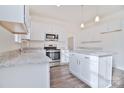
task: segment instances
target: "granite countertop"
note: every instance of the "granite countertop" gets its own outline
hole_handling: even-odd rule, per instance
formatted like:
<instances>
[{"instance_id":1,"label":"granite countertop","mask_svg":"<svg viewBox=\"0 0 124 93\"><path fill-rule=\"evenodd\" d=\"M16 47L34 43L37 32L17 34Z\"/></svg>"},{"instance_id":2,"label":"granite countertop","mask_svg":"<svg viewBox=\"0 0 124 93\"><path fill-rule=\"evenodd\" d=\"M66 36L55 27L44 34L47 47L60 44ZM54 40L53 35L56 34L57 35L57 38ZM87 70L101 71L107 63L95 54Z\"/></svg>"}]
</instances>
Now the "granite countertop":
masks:
<instances>
[{"instance_id":1,"label":"granite countertop","mask_svg":"<svg viewBox=\"0 0 124 93\"><path fill-rule=\"evenodd\" d=\"M22 53L22 54L15 58L10 60L4 61L6 62L1 62L0 65L0 67L7 67L19 65L32 64L42 64L49 63L50 59L50 58L47 57L47 56L42 53Z\"/></svg>"},{"instance_id":2,"label":"granite countertop","mask_svg":"<svg viewBox=\"0 0 124 93\"><path fill-rule=\"evenodd\" d=\"M105 56L111 56L115 54L116 54L116 53L108 51L94 51L82 50L73 50L75 51L70 51L70 53L77 53L89 55L94 56L100 56L98 57Z\"/></svg>"}]
</instances>

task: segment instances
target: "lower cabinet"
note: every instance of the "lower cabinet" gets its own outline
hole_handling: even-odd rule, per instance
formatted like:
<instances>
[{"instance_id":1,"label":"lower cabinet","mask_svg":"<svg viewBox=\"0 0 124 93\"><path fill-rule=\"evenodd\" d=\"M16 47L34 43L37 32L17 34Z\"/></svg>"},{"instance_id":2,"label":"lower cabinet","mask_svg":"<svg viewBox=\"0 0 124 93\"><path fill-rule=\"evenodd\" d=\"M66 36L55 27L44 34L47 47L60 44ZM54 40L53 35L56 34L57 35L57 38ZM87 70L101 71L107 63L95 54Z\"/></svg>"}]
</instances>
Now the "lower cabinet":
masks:
<instances>
[{"instance_id":1,"label":"lower cabinet","mask_svg":"<svg viewBox=\"0 0 124 93\"><path fill-rule=\"evenodd\" d=\"M61 54L59 55L61 55L60 60L61 58L61 63L67 64L68 62L69 64L69 50L61 50Z\"/></svg>"},{"instance_id":2,"label":"lower cabinet","mask_svg":"<svg viewBox=\"0 0 124 93\"><path fill-rule=\"evenodd\" d=\"M109 87L111 86L111 82L112 68L112 56L105 57L101 57L93 56L82 54L75 53L71 53L70 56L69 68L70 72L81 80L86 83L90 86L95 88L102 87Z\"/></svg>"},{"instance_id":3,"label":"lower cabinet","mask_svg":"<svg viewBox=\"0 0 124 93\"><path fill-rule=\"evenodd\" d=\"M78 57L76 54L70 54L70 59L69 66L69 70L74 74L78 76L80 75L80 68L79 70L80 67Z\"/></svg>"}]
</instances>

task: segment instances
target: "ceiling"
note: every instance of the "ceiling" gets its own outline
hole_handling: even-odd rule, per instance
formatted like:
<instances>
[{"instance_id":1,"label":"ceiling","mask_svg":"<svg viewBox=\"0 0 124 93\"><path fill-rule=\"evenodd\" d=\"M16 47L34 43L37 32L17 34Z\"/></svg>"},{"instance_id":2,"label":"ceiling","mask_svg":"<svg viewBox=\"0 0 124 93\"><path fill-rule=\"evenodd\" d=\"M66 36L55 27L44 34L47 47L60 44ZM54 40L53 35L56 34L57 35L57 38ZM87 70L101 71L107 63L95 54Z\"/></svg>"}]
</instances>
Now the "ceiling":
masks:
<instances>
[{"instance_id":1,"label":"ceiling","mask_svg":"<svg viewBox=\"0 0 124 93\"><path fill-rule=\"evenodd\" d=\"M98 15L102 17L104 17L108 15L116 12L122 10L120 9L124 9L124 6L114 5L98 5L100 6L96 5L82 5L84 6L76 5L63 5L59 7L54 5L31 5L30 8L30 14L33 15L44 17L47 17L60 20L67 21L65 22L81 23L81 21L86 22L92 21L96 15Z\"/></svg>"}]
</instances>

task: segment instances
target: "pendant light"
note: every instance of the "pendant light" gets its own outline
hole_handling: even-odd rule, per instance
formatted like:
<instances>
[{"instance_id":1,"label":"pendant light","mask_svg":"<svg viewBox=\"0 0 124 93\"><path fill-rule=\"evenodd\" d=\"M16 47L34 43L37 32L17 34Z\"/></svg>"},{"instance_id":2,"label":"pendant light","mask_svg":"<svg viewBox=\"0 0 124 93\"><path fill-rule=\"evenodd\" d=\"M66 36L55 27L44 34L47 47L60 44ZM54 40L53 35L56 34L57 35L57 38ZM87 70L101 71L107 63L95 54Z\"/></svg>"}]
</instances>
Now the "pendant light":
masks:
<instances>
[{"instance_id":1,"label":"pendant light","mask_svg":"<svg viewBox=\"0 0 124 93\"><path fill-rule=\"evenodd\" d=\"M83 19L83 6L81 4L81 15ZM80 28L84 28L85 26L83 22L80 24ZM83 21L83 20L82 19L82 21Z\"/></svg>"},{"instance_id":2,"label":"pendant light","mask_svg":"<svg viewBox=\"0 0 124 93\"><path fill-rule=\"evenodd\" d=\"M98 7L96 7L96 16L94 21L97 22L101 21L100 20L100 17L98 15Z\"/></svg>"},{"instance_id":3,"label":"pendant light","mask_svg":"<svg viewBox=\"0 0 124 93\"><path fill-rule=\"evenodd\" d=\"M95 17L95 22L99 22L100 21L100 17L98 16Z\"/></svg>"},{"instance_id":4,"label":"pendant light","mask_svg":"<svg viewBox=\"0 0 124 93\"><path fill-rule=\"evenodd\" d=\"M84 23L81 23L80 27L83 28L84 28Z\"/></svg>"}]
</instances>

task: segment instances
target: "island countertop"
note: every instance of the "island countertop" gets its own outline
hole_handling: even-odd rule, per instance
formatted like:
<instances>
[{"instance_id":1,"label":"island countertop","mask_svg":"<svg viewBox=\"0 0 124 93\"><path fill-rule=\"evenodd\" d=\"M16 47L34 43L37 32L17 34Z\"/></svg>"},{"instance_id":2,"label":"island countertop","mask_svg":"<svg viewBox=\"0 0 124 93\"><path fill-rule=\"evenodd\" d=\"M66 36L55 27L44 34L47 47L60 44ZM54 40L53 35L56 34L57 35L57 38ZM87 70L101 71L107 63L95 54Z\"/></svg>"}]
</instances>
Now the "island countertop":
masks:
<instances>
[{"instance_id":1,"label":"island countertop","mask_svg":"<svg viewBox=\"0 0 124 93\"><path fill-rule=\"evenodd\" d=\"M4 62L0 62L0 68L5 67L15 66L20 65L33 64L42 64L49 63L50 59L51 58L49 58L45 55L42 53L22 53L22 54L15 58Z\"/></svg>"},{"instance_id":2,"label":"island countertop","mask_svg":"<svg viewBox=\"0 0 124 93\"><path fill-rule=\"evenodd\" d=\"M76 53L88 55L95 56L100 56L98 57L107 56L111 56L115 54L117 54L109 51L93 51L81 50L72 50L74 51L70 51L70 53Z\"/></svg>"}]
</instances>

